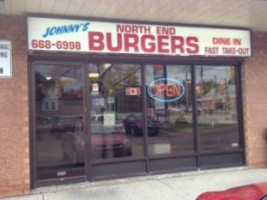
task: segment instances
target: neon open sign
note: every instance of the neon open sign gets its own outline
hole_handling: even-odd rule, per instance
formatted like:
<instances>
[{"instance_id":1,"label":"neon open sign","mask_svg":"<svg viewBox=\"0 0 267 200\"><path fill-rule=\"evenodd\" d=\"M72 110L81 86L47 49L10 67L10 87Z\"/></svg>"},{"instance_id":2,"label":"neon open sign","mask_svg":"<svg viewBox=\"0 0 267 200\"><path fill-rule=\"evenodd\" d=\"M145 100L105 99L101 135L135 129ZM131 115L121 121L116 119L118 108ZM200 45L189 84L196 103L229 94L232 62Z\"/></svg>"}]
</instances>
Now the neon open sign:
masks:
<instances>
[{"instance_id":1,"label":"neon open sign","mask_svg":"<svg viewBox=\"0 0 267 200\"><path fill-rule=\"evenodd\" d=\"M149 96L153 98L154 100L162 102L171 102L176 101L183 97L183 96L185 92L185 88L181 82L177 80L169 78L162 78L155 80L149 84L148 89L147 88Z\"/></svg>"}]
</instances>

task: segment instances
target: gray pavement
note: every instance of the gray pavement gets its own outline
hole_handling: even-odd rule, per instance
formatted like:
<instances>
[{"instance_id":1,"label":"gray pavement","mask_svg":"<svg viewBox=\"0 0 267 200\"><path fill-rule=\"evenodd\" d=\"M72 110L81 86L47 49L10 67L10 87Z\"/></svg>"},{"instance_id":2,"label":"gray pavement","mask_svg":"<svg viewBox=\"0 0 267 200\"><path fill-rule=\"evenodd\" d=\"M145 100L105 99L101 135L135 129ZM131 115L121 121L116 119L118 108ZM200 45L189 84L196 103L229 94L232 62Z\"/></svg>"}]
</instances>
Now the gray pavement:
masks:
<instances>
[{"instance_id":1,"label":"gray pavement","mask_svg":"<svg viewBox=\"0 0 267 200\"><path fill-rule=\"evenodd\" d=\"M246 184L261 182L267 182L267 169L260 168L258 169L252 169L244 167L240 167L236 168L231 168L211 170L206 170L190 172L166 174L162 175L155 175L138 177L95 182L89 183L90 182L60 186L45 187L33 190L30 195L19 196L6 198L2 198L1 200L72 200L76 199L81 200L139 200L194 200L200 193L211 190L223 190L228 188Z\"/></svg>"}]
</instances>

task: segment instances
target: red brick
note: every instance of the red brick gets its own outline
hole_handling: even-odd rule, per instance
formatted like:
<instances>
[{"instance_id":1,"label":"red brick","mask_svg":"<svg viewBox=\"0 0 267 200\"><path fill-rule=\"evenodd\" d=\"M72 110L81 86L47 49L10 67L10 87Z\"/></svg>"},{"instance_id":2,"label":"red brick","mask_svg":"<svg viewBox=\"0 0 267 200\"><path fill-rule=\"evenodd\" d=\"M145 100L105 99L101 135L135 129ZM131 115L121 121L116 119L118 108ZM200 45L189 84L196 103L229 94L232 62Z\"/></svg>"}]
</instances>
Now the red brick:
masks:
<instances>
[{"instance_id":1,"label":"red brick","mask_svg":"<svg viewBox=\"0 0 267 200\"><path fill-rule=\"evenodd\" d=\"M267 147L263 135L265 128L267 128L267 69L266 65L267 61L267 33L252 33L252 44L253 56L244 62L242 78L243 82L244 116L245 127L246 149L247 155L246 155L248 166L255 167L261 167L266 166L267 158L267 153L266 155Z\"/></svg>"},{"instance_id":2,"label":"red brick","mask_svg":"<svg viewBox=\"0 0 267 200\"><path fill-rule=\"evenodd\" d=\"M23 194L28 193L30 189L30 176L29 169L30 171L29 158L29 120L28 77L27 50L26 52L27 42L27 26L25 17L18 17L0 16L0 40L8 40L12 41L13 75L12 79L0 79L0 120L0 139L1 143L0 146L0 196L5 196Z\"/></svg>"}]
</instances>

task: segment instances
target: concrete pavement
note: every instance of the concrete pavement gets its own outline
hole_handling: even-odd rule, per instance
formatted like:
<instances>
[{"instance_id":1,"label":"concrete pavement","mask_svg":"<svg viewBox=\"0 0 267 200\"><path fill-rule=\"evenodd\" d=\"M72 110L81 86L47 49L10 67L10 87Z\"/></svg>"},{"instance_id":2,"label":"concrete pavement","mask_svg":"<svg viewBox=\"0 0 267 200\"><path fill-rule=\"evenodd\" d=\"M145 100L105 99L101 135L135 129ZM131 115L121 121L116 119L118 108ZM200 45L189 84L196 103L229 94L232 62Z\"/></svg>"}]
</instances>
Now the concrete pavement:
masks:
<instances>
[{"instance_id":1,"label":"concrete pavement","mask_svg":"<svg viewBox=\"0 0 267 200\"><path fill-rule=\"evenodd\" d=\"M207 170L159 175L154 175L105 181L81 183L62 186L57 186L45 187L33 190L30 195L3 198L0 200L72 200L76 199L81 200L140 200L194 200L200 193L211 190L221 190L241 185L259 182L267 182L267 169L259 168L261 169L251 169L244 167L239 167L237 168L231 168L211 170Z\"/></svg>"}]
</instances>

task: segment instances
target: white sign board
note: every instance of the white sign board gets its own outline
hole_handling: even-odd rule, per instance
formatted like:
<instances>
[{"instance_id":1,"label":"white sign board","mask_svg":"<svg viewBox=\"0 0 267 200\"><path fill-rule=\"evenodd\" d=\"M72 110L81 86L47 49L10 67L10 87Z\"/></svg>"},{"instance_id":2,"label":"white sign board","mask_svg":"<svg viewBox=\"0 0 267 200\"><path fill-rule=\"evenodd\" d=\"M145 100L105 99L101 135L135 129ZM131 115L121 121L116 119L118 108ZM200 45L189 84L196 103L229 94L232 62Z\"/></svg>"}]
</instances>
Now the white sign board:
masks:
<instances>
[{"instance_id":1,"label":"white sign board","mask_svg":"<svg viewBox=\"0 0 267 200\"><path fill-rule=\"evenodd\" d=\"M0 40L0 78L11 78L12 76L12 46L10 41L4 41Z\"/></svg>"},{"instance_id":2,"label":"white sign board","mask_svg":"<svg viewBox=\"0 0 267 200\"><path fill-rule=\"evenodd\" d=\"M28 50L49 51L80 52L81 53L102 53L125 54L165 55L176 56L216 56L247 57L251 56L251 49L250 32L249 30L217 28L191 27L184 26L162 25L139 24L102 22L87 20L54 19L46 18L38 18L30 17L28 20Z\"/></svg>"},{"instance_id":3,"label":"white sign board","mask_svg":"<svg viewBox=\"0 0 267 200\"><path fill-rule=\"evenodd\" d=\"M104 127L111 127L115 126L115 114L113 113L105 113L103 114L104 116Z\"/></svg>"}]
</instances>

